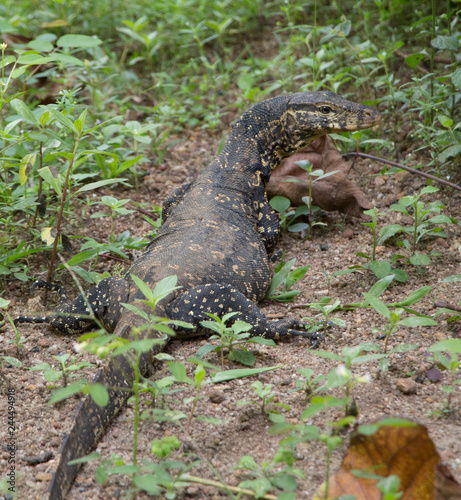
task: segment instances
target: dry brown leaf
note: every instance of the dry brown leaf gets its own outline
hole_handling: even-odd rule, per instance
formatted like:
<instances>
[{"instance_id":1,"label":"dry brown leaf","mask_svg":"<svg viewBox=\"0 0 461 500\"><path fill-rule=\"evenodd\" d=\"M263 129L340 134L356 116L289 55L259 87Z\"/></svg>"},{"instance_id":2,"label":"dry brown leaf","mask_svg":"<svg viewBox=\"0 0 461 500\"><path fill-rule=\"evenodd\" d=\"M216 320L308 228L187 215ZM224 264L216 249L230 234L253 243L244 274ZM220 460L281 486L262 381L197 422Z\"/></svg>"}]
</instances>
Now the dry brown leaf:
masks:
<instances>
[{"instance_id":1,"label":"dry brown leaf","mask_svg":"<svg viewBox=\"0 0 461 500\"><path fill-rule=\"evenodd\" d=\"M366 218L362 211L372 208L372 204L356 184L347 178L352 165L345 162L329 136L323 136L313 142L303 150L282 161L281 165L274 170L267 186L267 191L269 198L278 195L287 197L295 207L303 204L302 198L308 195L308 186L307 182L300 183L296 182L284 182L284 180L290 179L308 180L308 174L295 163L299 161L308 160L312 163L314 170L321 169L326 173L338 170L339 172L312 184L312 192L313 204L327 211L338 211L357 217Z\"/></svg>"},{"instance_id":2,"label":"dry brown leaf","mask_svg":"<svg viewBox=\"0 0 461 500\"><path fill-rule=\"evenodd\" d=\"M461 486L456 480L453 476L450 471L446 466L442 464L438 464L436 468L435 479L435 495L434 500L461 500Z\"/></svg>"},{"instance_id":3,"label":"dry brown leaf","mask_svg":"<svg viewBox=\"0 0 461 500\"><path fill-rule=\"evenodd\" d=\"M330 479L327 499L331 500L346 495L355 495L357 500L380 500L382 496L376 485L377 480L357 477L350 472L357 470L371 473L384 477L396 474L400 479L400 491L404 492L400 500L458 500L461 496L461 487L451 475L447 468L439 465L440 458L434 444L428 434L426 427L416 424L412 426L382 426L374 434L367 436L357 433L353 435L349 448L337 473ZM313 499L318 500L325 498L325 485L322 485Z\"/></svg>"}]
</instances>

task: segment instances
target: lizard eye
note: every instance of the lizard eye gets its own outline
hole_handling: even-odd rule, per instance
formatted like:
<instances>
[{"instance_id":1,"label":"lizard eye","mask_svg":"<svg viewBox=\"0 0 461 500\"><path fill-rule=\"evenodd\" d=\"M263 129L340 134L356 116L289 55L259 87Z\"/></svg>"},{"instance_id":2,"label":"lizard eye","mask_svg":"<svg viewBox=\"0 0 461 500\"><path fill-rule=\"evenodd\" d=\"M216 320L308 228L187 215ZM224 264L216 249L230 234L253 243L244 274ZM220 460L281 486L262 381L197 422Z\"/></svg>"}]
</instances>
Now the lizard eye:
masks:
<instances>
[{"instance_id":1,"label":"lizard eye","mask_svg":"<svg viewBox=\"0 0 461 500\"><path fill-rule=\"evenodd\" d=\"M332 110L332 108L328 106L322 106L319 108L321 113L324 114L329 114Z\"/></svg>"}]
</instances>

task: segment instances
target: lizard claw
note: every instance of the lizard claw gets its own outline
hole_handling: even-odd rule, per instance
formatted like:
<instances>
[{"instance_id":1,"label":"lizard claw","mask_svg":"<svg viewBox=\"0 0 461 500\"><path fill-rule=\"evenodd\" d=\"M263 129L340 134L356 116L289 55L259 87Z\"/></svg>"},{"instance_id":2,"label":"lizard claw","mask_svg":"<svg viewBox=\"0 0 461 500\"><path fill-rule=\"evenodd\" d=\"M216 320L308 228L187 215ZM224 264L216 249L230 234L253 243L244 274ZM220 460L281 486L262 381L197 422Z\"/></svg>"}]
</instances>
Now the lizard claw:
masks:
<instances>
[{"instance_id":1,"label":"lizard claw","mask_svg":"<svg viewBox=\"0 0 461 500\"><path fill-rule=\"evenodd\" d=\"M311 348L315 348L316 347L321 343L325 341L325 337L324 337L323 333L316 331L315 332L309 331L289 330L288 333L291 336L299 336L308 339L312 342L312 344Z\"/></svg>"}]
</instances>

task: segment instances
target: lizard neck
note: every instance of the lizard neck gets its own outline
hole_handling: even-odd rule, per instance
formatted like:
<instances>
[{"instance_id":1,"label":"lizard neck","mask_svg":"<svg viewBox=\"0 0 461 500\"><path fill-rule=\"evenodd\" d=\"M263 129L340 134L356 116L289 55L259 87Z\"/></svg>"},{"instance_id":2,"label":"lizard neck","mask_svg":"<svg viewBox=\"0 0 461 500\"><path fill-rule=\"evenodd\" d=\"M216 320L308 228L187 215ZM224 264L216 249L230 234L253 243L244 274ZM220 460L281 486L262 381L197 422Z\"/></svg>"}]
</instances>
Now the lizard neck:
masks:
<instances>
[{"instance_id":1,"label":"lizard neck","mask_svg":"<svg viewBox=\"0 0 461 500\"><path fill-rule=\"evenodd\" d=\"M283 158L290 156L324 133L313 129L311 134L304 133L302 139L296 136L296 131L290 122L290 115L287 111L288 96L280 96L255 105L249 110L235 123L222 151L217 158L210 163L203 175L217 183L222 187L227 186L231 189L235 189L239 183L239 180L248 181L256 176L261 178L265 185L269 180L271 173L281 162Z\"/></svg>"}]
</instances>

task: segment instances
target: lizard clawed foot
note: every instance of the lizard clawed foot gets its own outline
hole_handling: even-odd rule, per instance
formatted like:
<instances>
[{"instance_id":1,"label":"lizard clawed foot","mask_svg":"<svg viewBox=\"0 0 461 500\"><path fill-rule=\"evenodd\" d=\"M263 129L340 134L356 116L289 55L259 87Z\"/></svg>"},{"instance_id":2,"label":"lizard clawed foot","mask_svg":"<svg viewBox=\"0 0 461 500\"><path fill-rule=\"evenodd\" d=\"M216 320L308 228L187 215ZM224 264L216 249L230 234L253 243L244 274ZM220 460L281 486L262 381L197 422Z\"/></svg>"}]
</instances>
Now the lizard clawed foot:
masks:
<instances>
[{"instance_id":1,"label":"lizard clawed foot","mask_svg":"<svg viewBox=\"0 0 461 500\"><path fill-rule=\"evenodd\" d=\"M317 331L315 332L302 331L296 330L292 330L290 329L287 333L291 336L295 336L302 337L308 339L312 342L312 344L310 348L314 348L318 346L319 344L325 342L325 338L323 334L323 333Z\"/></svg>"}]
</instances>

